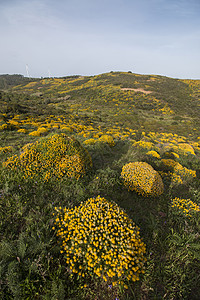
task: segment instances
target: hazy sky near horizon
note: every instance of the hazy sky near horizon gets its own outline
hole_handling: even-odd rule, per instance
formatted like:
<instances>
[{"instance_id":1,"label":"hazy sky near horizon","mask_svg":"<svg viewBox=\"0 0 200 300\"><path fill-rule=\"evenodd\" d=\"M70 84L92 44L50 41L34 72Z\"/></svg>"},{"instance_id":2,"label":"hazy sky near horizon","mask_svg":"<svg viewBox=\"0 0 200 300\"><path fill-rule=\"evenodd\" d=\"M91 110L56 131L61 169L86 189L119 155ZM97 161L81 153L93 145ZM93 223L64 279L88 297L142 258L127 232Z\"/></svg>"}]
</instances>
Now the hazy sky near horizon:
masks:
<instances>
[{"instance_id":1,"label":"hazy sky near horizon","mask_svg":"<svg viewBox=\"0 0 200 300\"><path fill-rule=\"evenodd\" d=\"M26 64L31 77L63 76L72 75L91 75L114 71L130 71L141 74L155 74L178 78L200 79L200 0L70 0L0 0L0 38L1 42L0 53L0 74L19 74L26 75Z\"/></svg>"}]
</instances>

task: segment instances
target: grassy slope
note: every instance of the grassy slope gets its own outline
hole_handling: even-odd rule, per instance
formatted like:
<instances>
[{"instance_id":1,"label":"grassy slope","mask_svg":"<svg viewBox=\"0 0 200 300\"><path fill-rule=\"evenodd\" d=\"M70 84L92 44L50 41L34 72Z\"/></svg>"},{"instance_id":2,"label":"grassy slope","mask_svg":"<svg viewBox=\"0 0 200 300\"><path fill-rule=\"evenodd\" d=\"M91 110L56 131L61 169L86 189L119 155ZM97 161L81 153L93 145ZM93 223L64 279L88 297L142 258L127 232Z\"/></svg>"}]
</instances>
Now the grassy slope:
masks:
<instances>
[{"instance_id":1,"label":"grassy slope","mask_svg":"<svg viewBox=\"0 0 200 300\"><path fill-rule=\"evenodd\" d=\"M71 114L71 105L76 106L76 113L78 113L78 117L101 120L106 123L113 123L120 122L121 125L136 129L144 128L146 130L152 130L167 131L180 134L196 133L192 129L199 130L200 122L199 124L200 107L198 91L200 85L200 81L186 81L159 76L143 75L115 72L89 77L44 79L28 84L23 84L11 90L26 93L29 95L34 95L35 99L26 103L31 112L38 114L51 112L55 114L55 110L59 110L59 114ZM153 92L148 94L131 90L122 90L122 88L142 89Z\"/></svg>"},{"instance_id":2,"label":"grassy slope","mask_svg":"<svg viewBox=\"0 0 200 300\"><path fill-rule=\"evenodd\" d=\"M89 177L81 181L46 185L42 183L39 185L22 182L12 174L7 174L3 169L1 175L1 225L2 253L1 257L2 295L6 299L12 299L13 295L19 298L17 288L21 283L20 294L23 300L33 295L37 300L42 296L46 299L102 299L113 299L117 292L98 288L95 283L88 281L86 290L80 288L82 282L74 282L66 272L64 259L59 255L55 234L51 232L52 220L52 212L55 205L72 206L84 201L89 197L100 194L116 202L127 211L129 215L141 229L141 234L147 246L147 254L148 258L146 274L139 283L132 285L129 290L118 297L122 299L190 299L198 299L200 293L198 272L199 258L195 251L199 243L199 218L191 222L182 220L172 214L169 208L169 200L176 196L190 198L198 203L200 196L199 179L171 188L166 182L166 193L159 199L145 199L133 192L129 192L121 186L120 175L121 169L124 164L131 161L146 160L145 152L131 146L132 140L144 140L144 132L169 133L184 137L188 143L198 140L200 125L200 81L181 80L152 75L142 75L118 72L86 77L75 76L60 78L47 78L28 82L17 82L21 85L14 86L6 85L1 93L0 102L1 124L11 124L8 129L0 131L1 146L13 146L12 153L18 154L24 144L40 139L40 136L32 136L28 134L40 127L49 126L46 133L61 132L63 126L70 127L69 133L82 141L109 131L115 135L115 146L111 148L104 144L86 145L93 158L94 168ZM195 156L179 158L181 163L191 169L198 170L199 154L198 149ZM2 162L11 154L1 153ZM19 128L27 129L26 134L18 132ZM152 91L148 95L143 91ZM18 262L23 260L23 266Z\"/></svg>"}]
</instances>

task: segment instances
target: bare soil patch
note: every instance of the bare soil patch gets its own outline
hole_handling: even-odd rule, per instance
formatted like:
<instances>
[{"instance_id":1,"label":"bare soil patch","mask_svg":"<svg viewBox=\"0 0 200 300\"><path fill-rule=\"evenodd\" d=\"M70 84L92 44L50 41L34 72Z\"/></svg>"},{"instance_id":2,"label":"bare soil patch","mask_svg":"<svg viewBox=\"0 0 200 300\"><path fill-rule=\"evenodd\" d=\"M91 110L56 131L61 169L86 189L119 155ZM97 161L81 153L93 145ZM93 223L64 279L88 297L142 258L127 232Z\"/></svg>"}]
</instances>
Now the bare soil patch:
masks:
<instances>
[{"instance_id":1,"label":"bare soil patch","mask_svg":"<svg viewBox=\"0 0 200 300\"><path fill-rule=\"evenodd\" d=\"M133 89L135 88L122 88L120 89L125 91L128 90L132 90L136 92L141 92L147 94L149 94L153 92L151 91L147 91L141 88Z\"/></svg>"}]
</instances>

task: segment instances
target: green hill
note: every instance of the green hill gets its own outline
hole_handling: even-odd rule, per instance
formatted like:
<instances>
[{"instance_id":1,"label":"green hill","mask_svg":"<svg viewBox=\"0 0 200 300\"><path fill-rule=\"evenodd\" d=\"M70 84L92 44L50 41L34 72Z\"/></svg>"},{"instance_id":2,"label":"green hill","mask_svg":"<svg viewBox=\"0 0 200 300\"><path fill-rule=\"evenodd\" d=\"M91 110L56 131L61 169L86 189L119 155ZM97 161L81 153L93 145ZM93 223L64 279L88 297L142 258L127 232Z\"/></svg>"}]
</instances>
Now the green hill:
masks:
<instances>
[{"instance_id":1,"label":"green hill","mask_svg":"<svg viewBox=\"0 0 200 300\"><path fill-rule=\"evenodd\" d=\"M0 299L75 299L86 300L181 299L200 299L200 257L199 253L200 207L200 80L183 80L153 75L141 75L128 72L112 72L93 76L69 76L58 78L29 79L19 75L0 75L0 281Z\"/></svg>"},{"instance_id":2,"label":"green hill","mask_svg":"<svg viewBox=\"0 0 200 300\"><path fill-rule=\"evenodd\" d=\"M9 102L7 99L1 106L1 112L3 113L8 110L7 106L12 106L16 103L26 107L25 110L30 114L61 114L73 116L81 120L89 118L94 122L97 120L107 124L111 124L119 123L123 126L139 130L142 126L145 130L168 131L180 134L195 134L199 129L200 123L199 119L200 113L200 94L199 89L200 85L200 81L196 80L181 80L152 75L140 75L131 73L117 72L108 73L89 77L76 76L59 78L49 78L28 82L24 82L19 85L12 87L3 98L9 97L13 99Z\"/></svg>"}]
</instances>

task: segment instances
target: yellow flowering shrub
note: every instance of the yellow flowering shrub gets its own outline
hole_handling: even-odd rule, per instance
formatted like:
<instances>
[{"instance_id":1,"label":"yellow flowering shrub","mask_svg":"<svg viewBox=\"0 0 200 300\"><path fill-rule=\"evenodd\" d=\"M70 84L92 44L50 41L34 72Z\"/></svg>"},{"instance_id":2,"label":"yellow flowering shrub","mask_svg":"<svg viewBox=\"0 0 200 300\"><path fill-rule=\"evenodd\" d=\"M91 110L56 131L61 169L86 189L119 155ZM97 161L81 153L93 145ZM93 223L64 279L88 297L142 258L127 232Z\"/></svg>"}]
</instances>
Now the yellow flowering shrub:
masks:
<instances>
[{"instance_id":1,"label":"yellow flowering shrub","mask_svg":"<svg viewBox=\"0 0 200 300\"><path fill-rule=\"evenodd\" d=\"M140 141L134 142L133 145L134 146L141 149L145 150L149 150L149 151L154 149L155 147L155 146L152 142L141 140Z\"/></svg>"},{"instance_id":2,"label":"yellow flowering shrub","mask_svg":"<svg viewBox=\"0 0 200 300\"><path fill-rule=\"evenodd\" d=\"M41 135L44 134L46 134L48 132L48 128L43 127L39 127L37 130Z\"/></svg>"},{"instance_id":3,"label":"yellow flowering shrub","mask_svg":"<svg viewBox=\"0 0 200 300\"><path fill-rule=\"evenodd\" d=\"M45 134L48 133L48 128L43 127L39 127L37 130L29 133L30 136L40 136Z\"/></svg>"},{"instance_id":4,"label":"yellow flowering shrub","mask_svg":"<svg viewBox=\"0 0 200 300\"><path fill-rule=\"evenodd\" d=\"M22 149L21 153L19 157L15 155L11 157L4 163L5 167L12 169L20 169L23 173L25 178L33 178L38 177L47 181L51 178L61 178L66 175L71 178L79 178L86 173L86 171L92 167L92 163L91 158L88 152L81 145L75 138L69 137L63 133L59 134L56 134L52 136L41 140L34 143L25 145Z\"/></svg>"},{"instance_id":5,"label":"yellow flowering shrub","mask_svg":"<svg viewBox=\"0 0 200 300\"><path fill-rule=\"evenodd\" d=\"M192 179L196 177L196 171L194 170L188 169L185 167L184 167L179 163L171 159L162 159L161 162L161 166L164 171L167 171L173 173L171 174L176 174L176 176L179 176L181 180L183 180Z\"/></svg>"},{"instance_id":6,"label":"yellow flowering shrub","mask_svg":"<svg viewBox=\"0 0 200 300\"><path fill-rule=\"evenodd\" d=\"M61 124L60 128L62 131L69 132L73 132L73 130L70 126L62 125Z\"/></svg>"},{"instance_id":7,"label":"yellow flowering shrub","mask_svg":"<svg viewBox=\"0 0 200 300\"><path fill-rule=\"evenodd\" d=\"M153 150L149 151L145 154L147 155L154 158L160 159L161 157L159 153Z\"/></svg>"},{"instance_id":8,"label":"yellow flowering shrub","mask_svg":"<svg viewBox=\"0 0 200 300\"><path fill-rule=\"evenodd\" d=\"M104 198L97 196L98 197L88 199L85 203L81 203L78 207L71 209L56 208L55 219L55 226L53 229L57 228L57 235L61 241L61 251L65 256L66 262L68 267L68 271L82 277L89 276L102 278L105 281L114 285L118 283L124 284L125 280L132 281L139 280L140 273L144 273L144 269L146 246L141 240L139 233L139 229L123 210L117 204L108 201Z\"/></svg>"},{"instance_id":9,"label":"yellow flowering shrub","mask_svg":"<svg viewBox=\"0 0 200 300\"><path fill-rule=\"evenodd\" d=\"M190 154L195 155L194 149L191 144L185 143L175 143L177 144L173 144L165 145L163 148L163 150L167 152L169 151L173 151L173 153L177 153L178 155L182 155L186 156Z\"/></svg>"},{"instance_id":10,"label":"yellow flowering shrub","mask_svg":"<svg viewBox=\"0 0 200 300\"><path fill-rule=\"evenodd\" d=\"M179 158L179 155L176 153L172 151L168 151L164 153L164 157L170 159L175 159Z\"/></svg>"},{"instance_id":11,"label":"yellow flowering shrub","mask_svg":"<svg viewBox=\"0 0 200 300\"><path fill-rule=\"evenodd\" d=\"M6 146L4 147L0 147L0 154L3 153L9 153L13 151L13 147L11 146Z\"/></svg>"},{"instance_id":12,"label":"yellow flowering shrub","mask_svg":"<svg viewBox=\"0 0 200 300\"><path fill-rule=\"evenodd\" d=\"M200 212L200 207L195 203L189 199L181 199L177 197L173 199L172 200L171 207L174 208L175 208L181 213L188 217L191 217L193 212Z\"/></svg>"},{"instance_id":13,"label":"yellow flowering shrub","mask_svg":"<svg viewBox=\"0 0 200 300\"><path fill-rule=\"evenodd\" d=\"M97 140L93 138L92 138L85 140L83 143L83 144L88 145L94 145L95 144Z\"/></svg>"},{"instance_id":14,"label":"yellow flowering shrub","mask_svg":"<svg viewBox=\"0 0 200 300\"><path fill-rule=\"evenodd\" d=\"M36 130L37 131L33 131L28 134L31 136L39 136L37 137L41 136L41 133Z\"/></svg>"},{"instance_id":15,"label":"yellow flowering shrub","mask_svg":"<svg viewBox=\"0 0 200 300\"><path fill-rule=\"evenodd\" d=\"M1 125L0 126L0 130L3 131L8 129L10 127L5 123Z\"/></svg>"},{"instance_id":16,"label":"yellow flowering shrub","mask_svg":"<svg viewBox=\"0 0 200 300\"><path fill-rule=\"evenodd\" d=\"M183 181L180 175L177 174L172 172L159 171L159 173L163 179L163 180L168 181L166 182L173 184L171 185L176 185L183 184Z\"/></svg>"},{"instance_id":17,"label":"yellow flowering shrub","mask_svg":"<svg viewBox=\"0 0 200 300\"><path fill-rule=\"evenodd\" d=\"M18 121L11 119L13 120L9 120L8 122L11 126L12 124L12 127L19 128L20 123Z\"/></svg>"},{"instance_id":18,"label":"yellow flowering shrub","mask_svg":"<svg viewBox=\"0 0 200 300\"><path fill-rule=\"evenodd\" d=\"M27 133L27 130L23 128L16 130L20 133Z\"/></svg>"},{"instance_id":19,"label":"yellow flowering shrub","mask_svg":"<svg viewBox=\"0 0 200 300\"><path fill-rule=\"evenodd\" d=\"M186 155L190 154L195 155L194 149L190 144L186 143L179 143L178 145L179 153L185 155Z\"/></svg>"},{"instance_id":20,"label":"yellow flowering shrub","mask_svg":"<svg viewBox=\"0 0 200 300\"><path fill-rule=\"evenodd\" d=\"M129 190L134 191L144 196L158 196L162 194L164 190L164 187L161 176L159 174L156 170L154 170L152 166L145 162L133 162L125 165L122 169L121 176L123 180L124 184Z\"/></svg>"},{"instance_id":21,"label":"yellow flowering shrub","mask_svg":"<svg viewBox=\"0 0 200 300\"><path fill-rule=\"evenodd\" d=\"M161 166L164 171L174 171L174 169L177 165L181 165L180 164L172 159L162 159L161 162Z\"/></svg>"},{"instance_id":22,"label":"yellow flowering shrub","mask_svg":"<svg viewBox=\"0 0 200 300\"><path fill-rule=\"evenodd\" d=\"M110 146L114 146L115 144L115 143L112 136L110 135L103 135L97 140L100 142L106 143L110 145Z\"/></svg>"}]
</instances>

